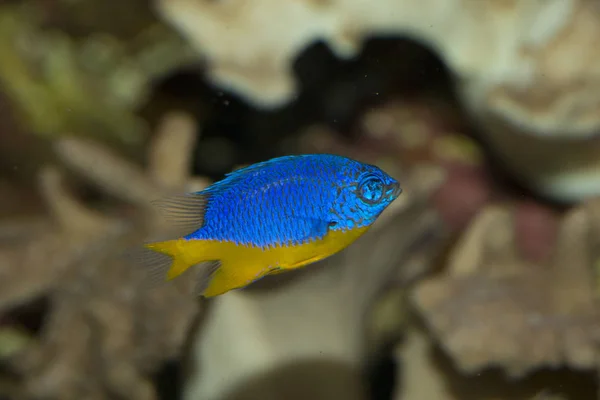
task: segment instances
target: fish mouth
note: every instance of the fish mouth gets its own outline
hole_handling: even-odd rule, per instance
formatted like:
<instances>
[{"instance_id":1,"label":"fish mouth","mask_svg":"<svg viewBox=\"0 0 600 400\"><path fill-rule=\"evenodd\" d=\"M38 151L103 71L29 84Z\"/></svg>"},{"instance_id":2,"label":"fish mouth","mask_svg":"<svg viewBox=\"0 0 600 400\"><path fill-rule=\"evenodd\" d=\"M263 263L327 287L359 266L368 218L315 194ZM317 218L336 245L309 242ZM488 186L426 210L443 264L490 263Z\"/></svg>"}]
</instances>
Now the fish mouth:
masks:
<instances>
[{"instance_id":1,"label":"fish mouth","mask_svg":"<svg viewBox=\"0 0 600 400\"><path fill-rule=\"evenodd\" d=\"M389 185L389 189L393 190L392 191L392 197L394 198L396 198L402 193L402 189L399 183L397 182L396 182Z\"/></svg>"}]
</instances>

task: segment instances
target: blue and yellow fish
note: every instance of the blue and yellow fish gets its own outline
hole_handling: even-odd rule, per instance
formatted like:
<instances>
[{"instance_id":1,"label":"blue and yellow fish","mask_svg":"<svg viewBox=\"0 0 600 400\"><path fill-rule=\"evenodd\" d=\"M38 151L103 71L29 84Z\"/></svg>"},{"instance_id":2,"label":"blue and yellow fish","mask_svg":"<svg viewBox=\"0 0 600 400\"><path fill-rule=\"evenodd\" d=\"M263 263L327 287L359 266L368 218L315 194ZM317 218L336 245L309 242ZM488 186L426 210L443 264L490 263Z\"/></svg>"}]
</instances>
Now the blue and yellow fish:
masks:
<instances>
[{"instance_id":1,"label":"blue and yellow fish","mask_svg":"<svg viewBox=\"0 0 600 400\"><path fill-rule=\"evenodd\" d=\"M171 280L193 266L201 269L197 275L201 296L212 297L246 286L267 275L295 269L323 259L344 249L367 231L386 207L400 195L401 189L399 183L377 167L337 155L316 154L281 157L258 163L235 171L200 192L169 197L154 202L162 211L164 216L184 228L187 234L174 240L146 243L145 248L151 257L145 261L165 279Z\"/></svg>"}]
</instances>

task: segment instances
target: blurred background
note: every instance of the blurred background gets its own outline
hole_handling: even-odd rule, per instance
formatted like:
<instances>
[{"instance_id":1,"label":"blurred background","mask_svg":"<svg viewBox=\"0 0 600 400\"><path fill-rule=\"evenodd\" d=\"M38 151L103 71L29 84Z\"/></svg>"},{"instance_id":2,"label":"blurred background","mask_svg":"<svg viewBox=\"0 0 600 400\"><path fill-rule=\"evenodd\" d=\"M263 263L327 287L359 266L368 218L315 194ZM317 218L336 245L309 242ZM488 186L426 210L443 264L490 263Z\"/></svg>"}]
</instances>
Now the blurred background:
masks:
<instances>
[{"instance_id":1,"label":"blurred background","mask_svg":"<svg viewBox=\"0 0 600 400\"><path fill-rule=\"evenodd\" d=\"M596 0L380 0L167 0L114 2L86 0L0 0L0 399L371 400L597 400L600 270L600 6ZM153 288L143 285L143 275L123 255L128 248L166 232L148 202L164 193L200 190L237 167L282 155L321 152L340 154L380 166L402 183L404 192L365 236L341 253L302 270L264 279L248 287L207 301L195 296L190 278Z\"/></svg>"}]
</instances>

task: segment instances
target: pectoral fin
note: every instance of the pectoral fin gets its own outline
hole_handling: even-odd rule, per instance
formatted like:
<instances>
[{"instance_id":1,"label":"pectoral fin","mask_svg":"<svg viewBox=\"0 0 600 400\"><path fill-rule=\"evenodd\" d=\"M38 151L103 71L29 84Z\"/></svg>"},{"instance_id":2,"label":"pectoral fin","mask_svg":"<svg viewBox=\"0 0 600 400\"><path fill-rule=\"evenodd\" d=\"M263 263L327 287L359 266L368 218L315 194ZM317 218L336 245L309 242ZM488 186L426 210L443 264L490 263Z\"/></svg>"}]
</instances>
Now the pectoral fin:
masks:
<instances>
[{"instance_id":1,"label":"pectoral fin","mask_svg":"<svg viewBox=\"0 0 600 400\"><path fill-rule=\"evenodd\" d=\"M297 244L315 241L318 240L322 240L327 234L331 225L331 222L320 219L300 216L290 216L289 219L293 221L293 227L298 233Z\"/></svg>"}]
</instances>

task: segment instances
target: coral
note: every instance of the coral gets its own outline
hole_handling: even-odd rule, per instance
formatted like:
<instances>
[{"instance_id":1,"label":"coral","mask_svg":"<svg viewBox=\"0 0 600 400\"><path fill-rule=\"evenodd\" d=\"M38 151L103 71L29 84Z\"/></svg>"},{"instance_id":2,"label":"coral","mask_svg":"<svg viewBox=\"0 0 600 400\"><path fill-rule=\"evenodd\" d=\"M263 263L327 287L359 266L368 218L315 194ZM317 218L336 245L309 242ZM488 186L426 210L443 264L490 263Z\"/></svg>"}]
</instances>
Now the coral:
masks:
<instances>
[{"instance_id":1,"label":"coral","mask_svg":"<svg viewBox=\"0 0 600 400\"><path fill-rule=\"evenodd\" d=\"M466 0L390 0L378 3L376 7L362 1L311 1L237 0L212 2L199 0L156 0L157 10L162 18L185 36L207 63L209 76L215 83L240 94L258 106L275 107L291 100L298 91L292 68L298 54L314 41L326 42L338 56L349 58L358 53L367 37L374 35L396 35L412 38L433 50L445 63L457 79L455 83L463 104L482 129L482 133L511 171L526 184L542 194L561 200L572 201L600 194L600 142L592 139L600 127L600 89L598 53L594 46L600 36L600 15L595 2L587 0L529 1L524 2L499 0L481 2Z\"/></svg>"},{"instance_id":2,"label":"coral","mask_svg":"<svg viewBox=\"0 0 600 400\"><path fill-rule=\"evenodd\" d=\"M423 327L413 319L411 324L406 331L405 340L397 347L395 352L403 367L399 369L397 389L394 398L398 400L416 400L420 399L435 400L480 400L484 399L507 400L571 400L594 399L589 390L591 385L587 384L581 379L566 379L565 372L552 372L516 381L491 371L482 372L475 375L461 375L448 360L440 354L433 340Z\"/></svg>"},{"instance_id":3,"label":"coral","mask_svg":"<svg viewBox=\"0 0 600 400\"><path fill-rule=\"evenodd\" d=\"M595 263L599 258L600 208L598 202L592 202L569 212L561 218L554 237L547 238L548 246L531 250L533 246L518 242L525 223L530 233L535 229L554 232L551 227L557 217L538 211L538 216L523 223L517 206L488 206L472 223L450 256L446 271L420 282L414 292L414 304L435 336L463 373L474 373L491 366L500 367L512 376L520 376L541 368L566 366L576 370L597 368L597 346L600 321L598 310Z\"/></svg>"},{"instance_id":4,"label":"coral","mask_svg":"<svg viewBox=\"0 0 600 400\"><path fill-rule=\"evenodd\" d=\"M127 143L140 141L148 129L144 120L134 113L147 99L150 82L181 66L190 59L191 53L184 43L171 31L154 19L146 4L138 2L128 3L124 10L112 9L112 14L135 15L131 19L109 16L111 8L101 3L87 1L74 3L57 1L52 4L31 0L31 1L0 5L0 82L5 93L16 107L21 122L36 134L49 136L64 135L87 135L106 138ZM90 19L69 20L68 14L95 15ZM100 14L99 8L109 8Z\"/></svg>"},{"instance_id":5,"label":"coral","mask_svg":"<svg viewBox=\"0 0 600 400\"><path fill-rule=\"evenodd\" d=\"M440 177L430 201L448 228L462 238L451 245L450 254L444 256L438 272L416 283L410 292L415 313L425 320L435 342L439 342L456 365L460 374L479 373L489 367L499 367L511 374L518 376L547 367L569 367L575 370L592 370L596 368L595 350L600 320L597 311L598 272L595 268L599 259L600 203L595 199L563 211L526 196L509 185L495 181L487 162L475 143L460 133L465 128L447 112L431 101L413 101L405 103L399 102L389 103L370 111L362 118L363 134L360 151L367 152L374 148L385 149L390 157L395 154L404 161L404 170L426 166ZM326 140L321 132L321 141L311 140L312 145L328 150L336 146L334 134Z\"/></svg>"},{"instance_id":6,"label":"coral","mask_svg":"<svg viewBox=\"0 0 600 400\"><path fill-rule=\"evenodd\" d=\"M466 92L472 92L468 102L471 106L489 108L489 112L501 114L511 113L515 121L537 129L545 126L550 129L535 133L542 135L590 136L598 125L596 112L599 99L592 87L576 84L587 79L589 84L598 84L596 55L588 53L576 63L560 64L557 60L581 54L590 49L600 30L599 15L593 3L584 0L532 3L493 1L482 3L461 0L443 1L429 0L426 5L416 0L388 1L376 7L364 6L358 1L297 2L283 3L267 0L250 2L243 0L213 3L194 0L158 0L158 9L165 20L186 35L199 52L209 60L213 79L226 84L258 103L282 103L293 96L291 65L296 54L313 41L324 40L340 55L354 56L360 49L366 35L398 33L411 36L431 46L466 83L462 84ZM286 26L285 34L279 34L276 40L269 40L274 32L279 32L274 20ZM592 101L587 105L574 104L567 99L588 98ZM548 122L561 113L560 126L553 126ZM544 100L553 100L545 110ZM529 106L530 113L520 109ZM482 16L494 18L493 23ZM511 35L504 34L511 30L516 31Z\"/></svg>"},{"instance_id":7,"label":"coral","mask_svg":"<svg viewBox=\"0 0 600 400\"><path fill-rule=\"evenodd\" d=\"M175 113L166 115L149 150L148 168L145 172L95 142L76 138L65 138L56 142L56 151L66 164L106 194L127 204L100 211L91 204L80 200L65 184L65 172L55 166L47 166L40 173L40 186L51 216L42 219L26 235L2 244L0 252L0 315L40 298L48 299L49 306L39 335L6 360L11 370L23 381L19 388L21 398L92 399L114 398L149 399L156 398L149 376L165 361L178 355L185 337L198 308L191 281L183 279L171 285L155 287L143 285L144 271L130 265L125 251L148 237L164 233L167 227L149 205L149 200L167 191L199 189L207 183L201 179L191 178L188 173L190 150L196 136L195 123L186 115Z\"/></svg>"}]
</instances>

